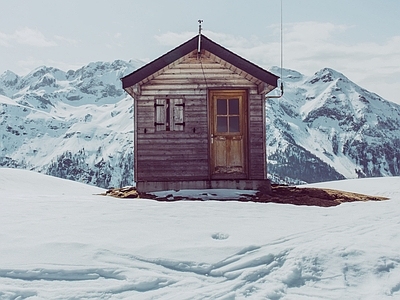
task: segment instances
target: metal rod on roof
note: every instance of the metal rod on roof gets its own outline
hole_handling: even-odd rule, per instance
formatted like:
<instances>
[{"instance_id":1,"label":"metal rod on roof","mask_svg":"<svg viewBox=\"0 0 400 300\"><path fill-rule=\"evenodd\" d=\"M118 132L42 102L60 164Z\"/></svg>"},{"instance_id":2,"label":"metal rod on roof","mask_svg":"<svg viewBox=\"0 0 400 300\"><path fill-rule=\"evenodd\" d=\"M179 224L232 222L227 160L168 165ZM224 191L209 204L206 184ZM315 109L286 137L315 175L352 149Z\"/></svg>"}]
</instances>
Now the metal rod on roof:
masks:
<instances>
[{"instance_id":1,"label":"metal rod on roof","mask_svg":"<svg viewBox=\"0 0 400 300\"><path fill-rule=\"evenodd\" d=\"M283 0L281 0L281 6L280 23L280 36L281 56L281 84L282 86L283 74Z\"/></svg>"},{"instance_id":2,"label":"metal rod on roof","mask_svg":"<svg viewBox=\"0 0 400 300\"><path fill-rule=\"evenodd\" d=\"M281 0L280 3L280 47L280 63L281 65L280 69L281 73L280 80L280 95L266 96L268 98L280 98L282 97L284 92L283 77L283 0Z\"/></svg>"},{"instance_id":3,"label":"metal rod on roof","mask_svg":"<svg viewBox=\"0 0 400 300\"><path fill-rule=\"evenodd\" d=\"M201 51L201 32L202 30L201 23L204 21L200 19L198 21L199 25L199 29L198 40L198 53L202 52Z\"/></svg>"}]
</instances>

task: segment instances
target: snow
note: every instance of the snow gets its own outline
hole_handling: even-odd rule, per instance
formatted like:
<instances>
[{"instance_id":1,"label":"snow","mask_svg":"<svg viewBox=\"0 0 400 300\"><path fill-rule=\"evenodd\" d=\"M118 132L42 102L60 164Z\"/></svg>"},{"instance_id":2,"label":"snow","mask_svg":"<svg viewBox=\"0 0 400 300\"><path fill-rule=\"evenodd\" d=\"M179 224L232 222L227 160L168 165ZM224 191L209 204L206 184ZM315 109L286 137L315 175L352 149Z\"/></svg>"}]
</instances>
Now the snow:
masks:
<instances>
[{"instance_id":1,"label":"snow","mask_svg":"<svg viewBox=\"0 0 400 300\"><path fill-rule=\"evenodd\" d=\"M388 201L347 203L328 208L229 201L194 201L160 202L144 199L120 199L97 195L105 190L99 188L23 170L11 169L0 169L0 299L379 299L400 297L400 177L373 178L321 183L312 185L391 197ZM228 196L227 191L217 191ZM237 191L230 191L233 198Z\"/></svg>"},{"instance_id":2,"label":"snow","mask_svg":"<svg viewBox=\"0 0 400 300\"><path fill-rule=\"evenodd\" d=\"M13 100L5 96L0 94L0 104L15 105L17 105L17 103Z\"/></svg>"}]
</instances>

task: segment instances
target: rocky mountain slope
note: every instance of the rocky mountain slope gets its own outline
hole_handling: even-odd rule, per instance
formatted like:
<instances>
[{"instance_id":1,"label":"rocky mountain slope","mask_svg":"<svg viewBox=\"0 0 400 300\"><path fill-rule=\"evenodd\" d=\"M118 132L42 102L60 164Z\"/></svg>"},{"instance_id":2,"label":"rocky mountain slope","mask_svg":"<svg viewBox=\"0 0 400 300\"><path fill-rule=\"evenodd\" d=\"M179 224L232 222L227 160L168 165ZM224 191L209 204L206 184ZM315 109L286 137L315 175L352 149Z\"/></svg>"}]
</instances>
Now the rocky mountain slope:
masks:
<instances>
[{"instance_id":1,"label":"rocky mountain slope","mask_svg":"<svg viewBox=\"0 0 400 300\"><path fill-rule=\"evenodd\" d=\"M76 71L64 72L54 68L40 67L22 78L8 71L0 76L0 130L0 166L29 169L59 177L80 181L102 187L129 185L133 183L133 122L133 110L131 98L122 90L119 78L135 69L142 62L131 62L115 61L111 63L92 63Z\"/></svg>"},{"instance_id":2,"label":"rocky mountain slope","mask_svg":"<svg viewBox=\"0 0 400 300\"><path fill-rule=\"evenodd\" d=\"M285 84L285 92L283 97L279 99L268 99L267 104L267 114L268 118L267 137L268 161L269 172L273 178L291 182L316 182L347 178L389 176L400 175L400 105L387 101L352 82L342 74L331 69L325 68L308 77L291 70L284 70L283 77ZM274 69L275 73L280 73L280 69Z\"/></svg>"},{"instance_id":3,"label":"rocky mountain slope","mask_svg":"<svg viewBox=\"0 0 400 300\"><path fill-rule=\"evenodd\" d=\"M133 110L131 98L122 90L119 78L131 72L143 63L139 61L126 62L118 60L111 63L102 62L92 63L78 70L65 72L51 67L41 67L22 77L8 71L0 75L0 166L28 169L60 177L84 182L106 188L133 185ZM267 100L267 136L269 177L276 182L295 183L324 181L345 178L400 175L400 106L369 92L350 81L342 74L330 69L324 69L309 77L292 70L283 70L285 87L284 98ZM272 72L280 74L280 70L276 68Z\"/></svg>"}]
</instances>

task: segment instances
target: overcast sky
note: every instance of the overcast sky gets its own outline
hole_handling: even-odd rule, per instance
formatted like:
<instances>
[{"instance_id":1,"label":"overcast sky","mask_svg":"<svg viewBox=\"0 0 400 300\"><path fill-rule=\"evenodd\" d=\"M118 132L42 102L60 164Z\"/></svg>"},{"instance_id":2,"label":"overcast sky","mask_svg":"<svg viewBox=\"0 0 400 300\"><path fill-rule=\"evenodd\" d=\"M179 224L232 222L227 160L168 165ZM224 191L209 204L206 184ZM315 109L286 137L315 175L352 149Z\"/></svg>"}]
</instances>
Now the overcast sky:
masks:
<instances>
[{"instance_id":1,"label":"overcast sky","mask_svg":"<svg viewBox=\"0 0 400 300\"><path fill-rule=\"evenodd\" d=\"M266 69L280 65L280 22L281 0L196 0L62 0L5 0L1 2L0 17L0 74L7 70L23 75L42 65L57 67L65 71L75 69L94 61L106 61L138 59L148 62L156 58L197 34L198 26L197 19L203 19L203 33L216 42ZM283 0L283 66L309 75L325 67L333 68L363 87L391 101L400 103L400 0Z\"/></svg>"}]
</instances>

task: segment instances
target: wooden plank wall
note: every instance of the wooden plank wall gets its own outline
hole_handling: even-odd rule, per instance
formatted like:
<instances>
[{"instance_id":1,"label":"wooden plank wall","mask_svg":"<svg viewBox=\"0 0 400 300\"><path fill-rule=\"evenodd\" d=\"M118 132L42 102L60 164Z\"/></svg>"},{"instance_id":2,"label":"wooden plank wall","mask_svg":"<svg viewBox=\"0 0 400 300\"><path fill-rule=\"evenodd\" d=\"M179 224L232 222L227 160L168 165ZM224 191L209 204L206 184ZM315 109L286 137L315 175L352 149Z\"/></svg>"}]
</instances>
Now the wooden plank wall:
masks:
<instances>
[{"instance_id":1,"label":"wooden plank wall","mask_svg":"<svg viewBox=\"0 0 400 300\"><path fill-rule=\"evenodd\" d=\"M258 80L234 68L208 52L202 53L201 60L198 59L196 50L182 59L141 82L140 95L136 103L136 124L137 144L135 149L137 156L137 169L135 170L138 181L208 180L209 176L208 114L207 93L208 89L233 88L249 89L249 162L249 179L264 179L263 129L265 130L262 115L262 96L257 94ZM155 130L154 101L158 98L176 97L180 95L184 100L184 118L185 126L184 131L159 132Z\"/></svg>"},{"instance_id":2,"label":"wooden plank wall","mask_svg":"<svg viewBox=\"0 0 400 300\"><path fill-rule=\"evenodd\" d=\"M249 175L250 179L266 179L266 174L264 169L265 167L265 159L266 159L264 151L265 135L265 123L263 111L263 99L262 95L257 94L257 89L250 89L249 92L249 118L248 122L249 126L249 151Z\"/></svg>"}]
</instances>

